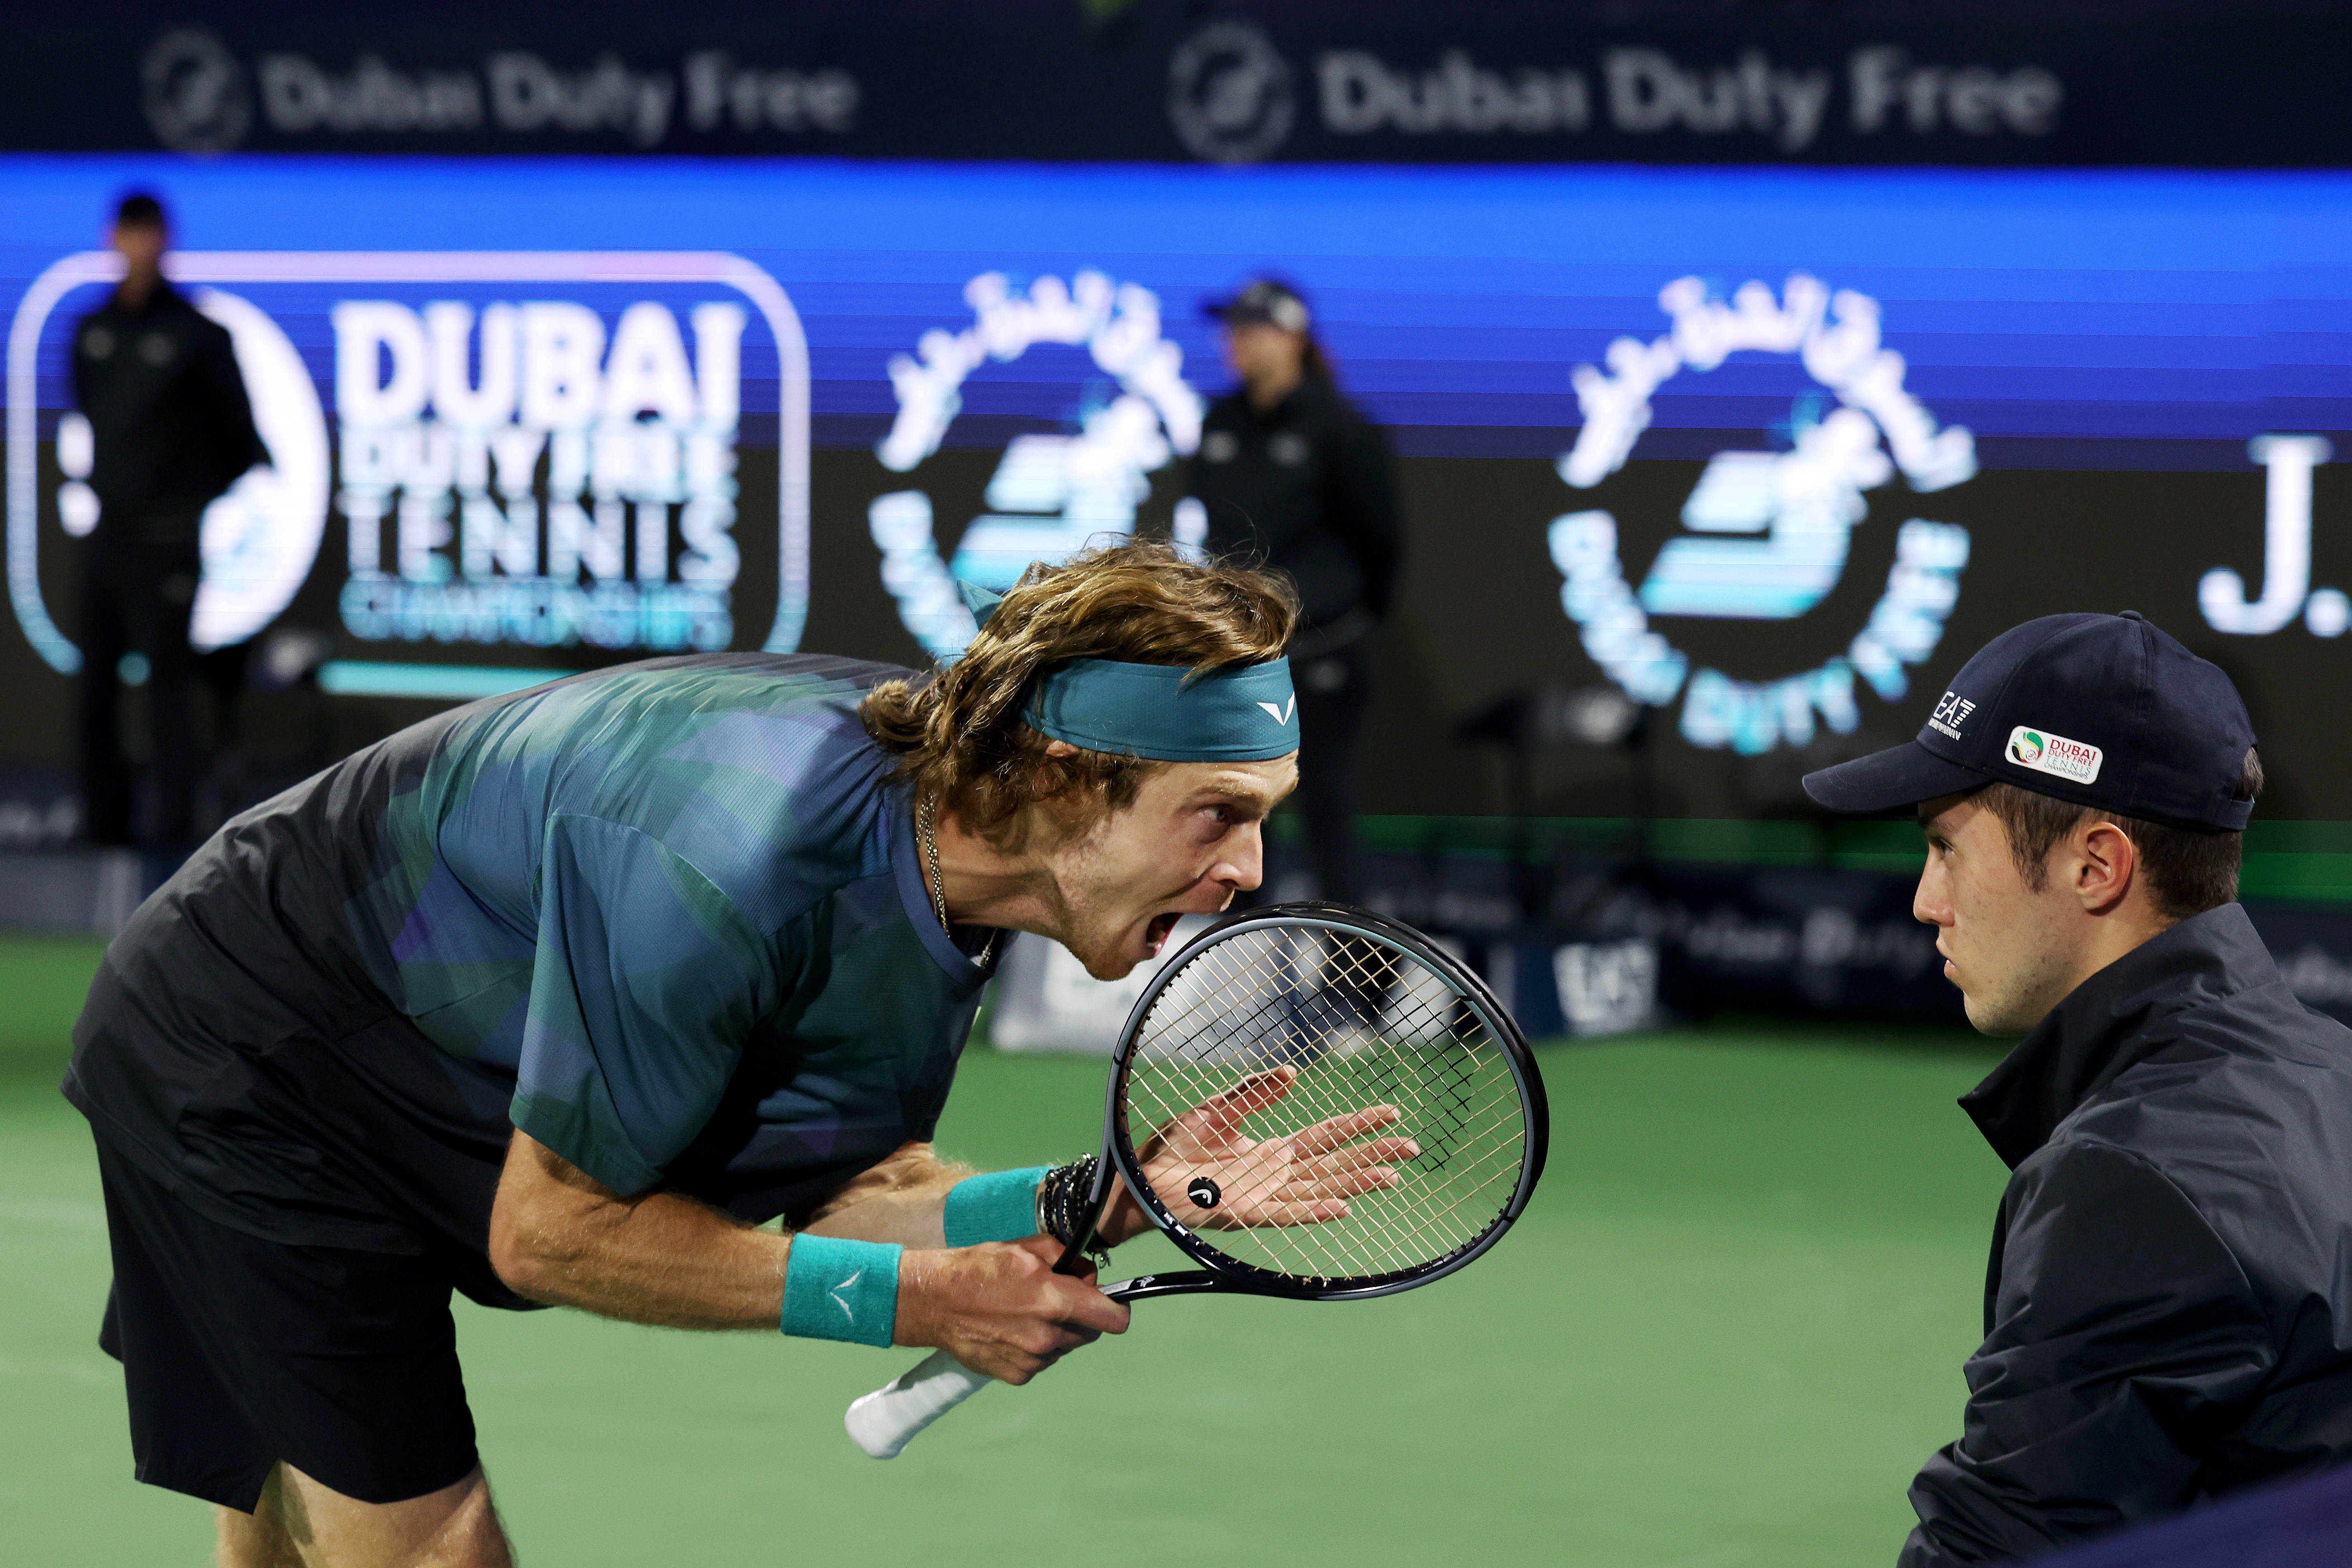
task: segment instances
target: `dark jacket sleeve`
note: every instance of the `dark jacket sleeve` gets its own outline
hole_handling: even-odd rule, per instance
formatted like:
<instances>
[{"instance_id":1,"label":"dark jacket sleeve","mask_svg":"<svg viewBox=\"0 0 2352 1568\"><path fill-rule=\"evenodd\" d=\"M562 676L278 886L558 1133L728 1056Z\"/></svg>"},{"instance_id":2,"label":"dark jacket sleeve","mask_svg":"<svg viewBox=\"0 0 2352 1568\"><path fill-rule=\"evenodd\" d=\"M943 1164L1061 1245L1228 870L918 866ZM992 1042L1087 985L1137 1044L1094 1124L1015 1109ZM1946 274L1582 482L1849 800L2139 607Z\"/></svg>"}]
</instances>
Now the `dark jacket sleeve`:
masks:
<instances>
[{"instance_id":1,"label":"dark jacket sleeve","mask_svg":"<svg viewBox=\"0 0 2352 1568\"><path fill-rule=\"evenodd\" d=\"M258 435L247 389L234 353L233 342L227 331L215 325L203 335L203 348L196 369L196 381L207 416L214 428L220 460L211 486L213 495L224 494L248 468L271 462L270 454Z\"/></svg>"},{"instance_id":2,"label":"dark jacket sleeve","mask_svg":"<svg viewBox=\"0 0 2352 1568\"><path fill-rule=\"evenodd\" d=\"M1386 618L1402 563L1402 546L1400 510L1393 463L1384 431L1358 416L1344 422L1328 471L1329 518L1336 532L1356 558L1363 573L1365 605L1376 618Z\"/></svg>"},{"instance_id":3,"label":"dark jacket sleeve","mask_svg":"<svg viewBox=\"0 0 2352 1568\"><path fill-rule=\"evenodd\" d=\"M2021 1165L2004 1201L1998 1287L1988 1303L1988 1337L1964 1368L1970 1393L1960 1439L1930 1459L1909 1492L1921 1522L1901 1552L1900 1568L2003 1561L2188 1506L2206 1454L2252 1397L2275 1360L2273 1338L2239 1263L2194 1206L2163 1173L2136 1155L2106 1145L2070 1143L2048 1147Z\"/></svg>"}]
</instances>

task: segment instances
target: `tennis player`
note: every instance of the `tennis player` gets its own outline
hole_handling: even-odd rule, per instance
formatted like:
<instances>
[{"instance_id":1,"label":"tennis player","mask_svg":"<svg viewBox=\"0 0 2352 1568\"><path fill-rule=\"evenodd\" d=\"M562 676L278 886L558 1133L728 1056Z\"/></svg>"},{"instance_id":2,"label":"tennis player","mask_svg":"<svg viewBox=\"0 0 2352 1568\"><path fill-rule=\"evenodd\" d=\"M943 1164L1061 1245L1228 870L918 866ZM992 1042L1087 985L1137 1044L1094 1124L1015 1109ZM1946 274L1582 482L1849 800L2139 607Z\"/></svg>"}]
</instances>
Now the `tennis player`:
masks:
<instances>
[{"instance_id":1,"label":"tennis player","mask_svg":"<svg viewBox=\"0 0 2352 1568\"><path fill-rule=\"evenodd\" d=\"M887 666L748 653L657 658L454 710L377 744L224 826L110 945L79 1025L65 1091L95 1127L116 1274L100 1342L123 1362L138 1478L216 1503L224 1564L506 1563L509 1556L478 1456L453 1337L451 1290L499 1308L563 1305L639 1322L939 1348L1013 1384L1129 1316L1084 1279L1051 1271L1065 1240L1040 1219L1076 1209L1092 1164L978 1175L941 1163L928 1144L1005 931L1050 936L1106 979L1154 957L1181 915L1215 911L1262 877L1261 819L1295 783L1287 585L1139 542L1033 574L998 606L964 658L926 683ZM1377 1111L1316 1124L1283 1178L1229 1196L1244 1224L1333 1218L1412 1152ZM1240 1152L1234 1106L1197 1111L1181 1155L1213 1178ZM1145 1226L1128 1198L1103 1227L1114 1243Z\"/></svg>"},{"instance_id":2,"label":"tennis player","mask_svg":"<svg viewBox=\"0 0 2352 1568\"><path fill-rule=\"evenodd\" d=\"M1909 1493L1920 1521L1901 1555L1903 1568L2009 1561L2352 1455L2352 1032L2297 1003L2236 899L2242 837L2263 783L2250 718L2228 677L2136 614L2046 616L2002 634L1964 665L1913 742L1806 777L1813 799L1838 811L1916 808L1928 845L1916 903L1979 1030L2023 1038L1961 1104L2012 1172L1997 1219L1984 1305L1986 1339L1964 1369L1969 1393L1961 1437L1928 1461Z\"/></svg>"}]
</instances>

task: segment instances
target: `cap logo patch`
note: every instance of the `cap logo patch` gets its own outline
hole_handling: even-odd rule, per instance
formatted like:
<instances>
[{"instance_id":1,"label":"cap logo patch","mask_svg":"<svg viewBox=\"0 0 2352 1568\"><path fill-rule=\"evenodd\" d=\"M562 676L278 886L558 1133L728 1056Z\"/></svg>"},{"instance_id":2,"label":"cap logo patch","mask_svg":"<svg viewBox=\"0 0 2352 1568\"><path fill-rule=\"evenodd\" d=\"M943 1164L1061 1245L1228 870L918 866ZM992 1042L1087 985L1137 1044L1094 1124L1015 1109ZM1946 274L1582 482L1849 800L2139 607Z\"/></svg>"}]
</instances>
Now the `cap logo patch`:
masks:
<instances>
[{"instance_id":1,"label":"cap logo patch","mask_svg":"<svg viewBox=\"0 0 2352 1568\"><path fill-rule=\"evenodd\" d=\"M2101 748L2021 725L2012 730L2006 750L2007 760L2020 766L2084 785L2096 782L2104 756Z\"/></svg>"},{"instance_id":2,"label":"cap logo patch","mask_svg":"<svg viewBox=\"0 0 2352 1568\"><path fill-rule=\"evenodd\" d=\"M1960 726L1977 705L1973 702L1958 699L1954 692L1948 690L1937 704L1929 721L1929 726L1943 735L1955 740L1962 739Z\"/></svg>"}]
</instances>

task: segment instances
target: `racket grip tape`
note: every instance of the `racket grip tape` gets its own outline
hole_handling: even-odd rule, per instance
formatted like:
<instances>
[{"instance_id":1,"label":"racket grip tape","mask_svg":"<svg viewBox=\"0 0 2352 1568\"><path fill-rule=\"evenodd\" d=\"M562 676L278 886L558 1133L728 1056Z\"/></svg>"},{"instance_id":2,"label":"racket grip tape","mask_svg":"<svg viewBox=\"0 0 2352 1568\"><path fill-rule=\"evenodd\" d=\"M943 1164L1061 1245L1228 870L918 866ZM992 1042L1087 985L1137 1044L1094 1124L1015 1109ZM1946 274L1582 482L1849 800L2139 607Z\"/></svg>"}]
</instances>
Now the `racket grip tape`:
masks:
<instances>
[{"instance_id":1,"label":"racket grip tape","mask_svg":"<svg viewBox=\"0 0 2352 1568\"><path fill-rule=\"evenodd\" d=\"M851 1438L869 1456L882 1459L895 1458L919 1433L994 1379L971 1370L942 1349L882 1388L855 1400L845 1415L845 1425Z\"/></svg>"}]
</instances>

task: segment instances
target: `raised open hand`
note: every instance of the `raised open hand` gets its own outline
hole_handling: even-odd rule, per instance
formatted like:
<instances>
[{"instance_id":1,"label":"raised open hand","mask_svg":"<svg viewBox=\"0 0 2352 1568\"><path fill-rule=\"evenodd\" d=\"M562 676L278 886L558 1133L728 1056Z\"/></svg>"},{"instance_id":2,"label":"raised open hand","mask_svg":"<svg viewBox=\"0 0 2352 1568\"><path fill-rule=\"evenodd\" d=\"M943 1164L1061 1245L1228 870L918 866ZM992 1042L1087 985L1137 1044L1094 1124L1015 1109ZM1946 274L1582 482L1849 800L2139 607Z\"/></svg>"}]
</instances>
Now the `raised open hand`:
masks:
<instances>
[{"instance_id":1,"label":"raised open hand","mask_svg":"<svg viewBox=\"0 0 2352 1568\"><path fill-rule=\"evenodd\" d=\"M1297 1068L1285 1066L1251 1075L1161 1127L1138 1152L1150 1184L1178 1221L1193 1229L1231 1229L1321 1223L1346 1216L1350 1196L1399 1184L1393 1163L1418 1156L1419 1145L1409 1137L1371 1137L1402 1120L1398 1108L1382 1103L1336 1115L1284 1136L1255 1141L1243 1131L1245 1118L1281 1100L1299 1076ZM1101 1227L1107 1239L1120 1240L1143 1229L1148 1223L1124 1189Z\"/></svg>"}]
</instances>

